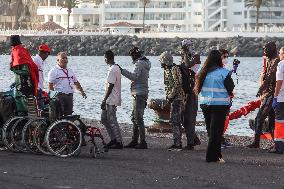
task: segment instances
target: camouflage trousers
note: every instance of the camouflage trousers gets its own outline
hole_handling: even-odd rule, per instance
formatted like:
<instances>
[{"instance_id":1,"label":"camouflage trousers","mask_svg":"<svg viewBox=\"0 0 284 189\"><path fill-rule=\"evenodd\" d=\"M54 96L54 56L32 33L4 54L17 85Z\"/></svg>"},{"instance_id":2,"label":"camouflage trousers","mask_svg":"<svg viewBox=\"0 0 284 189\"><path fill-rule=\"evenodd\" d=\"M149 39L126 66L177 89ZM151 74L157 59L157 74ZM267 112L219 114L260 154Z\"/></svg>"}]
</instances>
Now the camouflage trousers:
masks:
<instances>
[{"instance_id":1,"label":"camouflage trousers","mask_svg":"<svg viewBox=\"0 0 284 189\"><path fill-rule=\"evenodd\" d=\"M176 146L182 145L181 139L182 137L182 114L184 107L184 102L181 100L175 100L171 103L170 118L170 125L172 126L173 132L173 137L174 145L178 145Z\"/></svg>"},{"instance_id":2,"label":"camouflage trousers","mask_svg":"<svg viewBox=\"0 0 284 189\"><path fill-rule=\"evenodd\" d=\"M107 103L105 110L102 110L101 118L101 122L106 128L108 133L111 140L115 140L115 138L117 142L122 142L122 138L119 126L117 119L116 114L117 109L115 105L108 105Z\"/></svg>"}]
</instances>

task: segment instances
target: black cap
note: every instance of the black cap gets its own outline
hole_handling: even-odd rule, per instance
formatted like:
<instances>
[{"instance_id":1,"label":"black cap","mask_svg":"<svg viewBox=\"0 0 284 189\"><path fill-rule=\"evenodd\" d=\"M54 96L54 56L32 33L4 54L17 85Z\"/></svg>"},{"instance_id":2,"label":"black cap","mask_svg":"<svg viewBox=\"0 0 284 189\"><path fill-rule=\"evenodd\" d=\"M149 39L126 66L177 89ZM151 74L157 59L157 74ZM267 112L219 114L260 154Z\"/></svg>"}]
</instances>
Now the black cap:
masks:
<instances>
[{"instance_id":1,"label":"black cap","mask_svg":"<svg viewBox=\"0 0 284 189\"><path fill-rule=\"evenodd\" d=\"M133 47L131 50L130 48L129 55L138 54L140 55L144 53L144 52L137 47Z\"/></svg>"},{"instance_id":2,"label":"black cap","mask_svg":"<svg viewBox=\"0 0 284 189\"><path fill-rule=\"evenodd\" d=\"M10 40L11 47L12 46L16 46L22 44L20 40L20 36L18 35L11 35Z\"/></svg>"}]
</instances>

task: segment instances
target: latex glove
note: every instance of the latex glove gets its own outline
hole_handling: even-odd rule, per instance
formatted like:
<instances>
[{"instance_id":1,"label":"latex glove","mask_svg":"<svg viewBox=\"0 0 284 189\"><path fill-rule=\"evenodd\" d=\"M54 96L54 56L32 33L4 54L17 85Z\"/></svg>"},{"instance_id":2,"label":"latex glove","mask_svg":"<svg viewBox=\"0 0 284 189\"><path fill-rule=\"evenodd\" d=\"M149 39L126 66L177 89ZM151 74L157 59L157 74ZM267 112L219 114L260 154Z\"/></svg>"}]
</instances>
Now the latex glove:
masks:
<instances>
[{"instance_id":1,"label":"latex glove","mask_svg":"<svg viewBox=\"0 0 284 189\"><path fill-rule=\"evenodd\" d=\"M106 101L102 101L101 105L101 109L104 110L106 110Z\"/></svg>"},{"instance_id":2,"label":"latex glove","mask_svg":"<svg viewBox=\"0 0 284 189\"><path fill-rule=\"evenodd\" d=\"M274 97L273 99L272 106L274 110L276 109L278 102L277 101L277 97Z\"/></svg>"}]
</instances>

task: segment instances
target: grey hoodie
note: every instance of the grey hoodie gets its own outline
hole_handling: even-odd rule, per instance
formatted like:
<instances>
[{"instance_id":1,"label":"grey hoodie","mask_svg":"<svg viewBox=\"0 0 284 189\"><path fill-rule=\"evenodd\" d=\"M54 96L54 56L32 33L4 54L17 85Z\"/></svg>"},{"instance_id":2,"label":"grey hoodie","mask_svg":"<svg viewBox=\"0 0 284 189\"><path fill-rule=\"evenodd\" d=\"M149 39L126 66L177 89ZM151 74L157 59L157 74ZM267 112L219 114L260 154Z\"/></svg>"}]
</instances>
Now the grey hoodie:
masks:
<instances>
[{"instance_id":1,"label":"grey hoodie","mask_svg":"<svg viewBox=\"0 0 284 189\"><path fill-rule=\"evenodd\" d=\"M121 70L121 74L127 78L132 81L131 86L131 91L132 95L148 95L149 90L148 89L148 85L149 73L151 66L151 64L149 60L145 57L141 57L134 62L135 66L133 73L130 72L124 69Z\"/></svg>"}]
</instances>

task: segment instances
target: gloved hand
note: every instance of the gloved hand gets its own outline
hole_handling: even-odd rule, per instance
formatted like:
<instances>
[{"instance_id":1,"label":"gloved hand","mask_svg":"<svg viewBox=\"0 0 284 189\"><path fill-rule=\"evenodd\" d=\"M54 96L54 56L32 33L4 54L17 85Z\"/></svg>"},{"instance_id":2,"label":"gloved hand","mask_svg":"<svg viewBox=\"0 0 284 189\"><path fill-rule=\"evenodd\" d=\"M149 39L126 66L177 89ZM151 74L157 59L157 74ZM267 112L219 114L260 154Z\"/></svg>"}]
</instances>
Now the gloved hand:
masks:
<instances>
[{"instance_id":1,"label":"gloved hand","mask_svg":"<svg viewBox=\"0 0 284 189\"><path fill-rule=\"evenodd\" d=\"M274 97L273 99L272 106L274 110L276 109L278 102L277 101L277 97Z\"/></svg>"},{"instance_id":2,"label":"gloved hand","mask_svg":"<svg viewBox=\"0 0 284 189\"><path fill-rule=\"evenodd\" d=\"M106 110L106 101L102 101L101 105L101 109L104 110Z\"/></svg>"}]
</instances>

